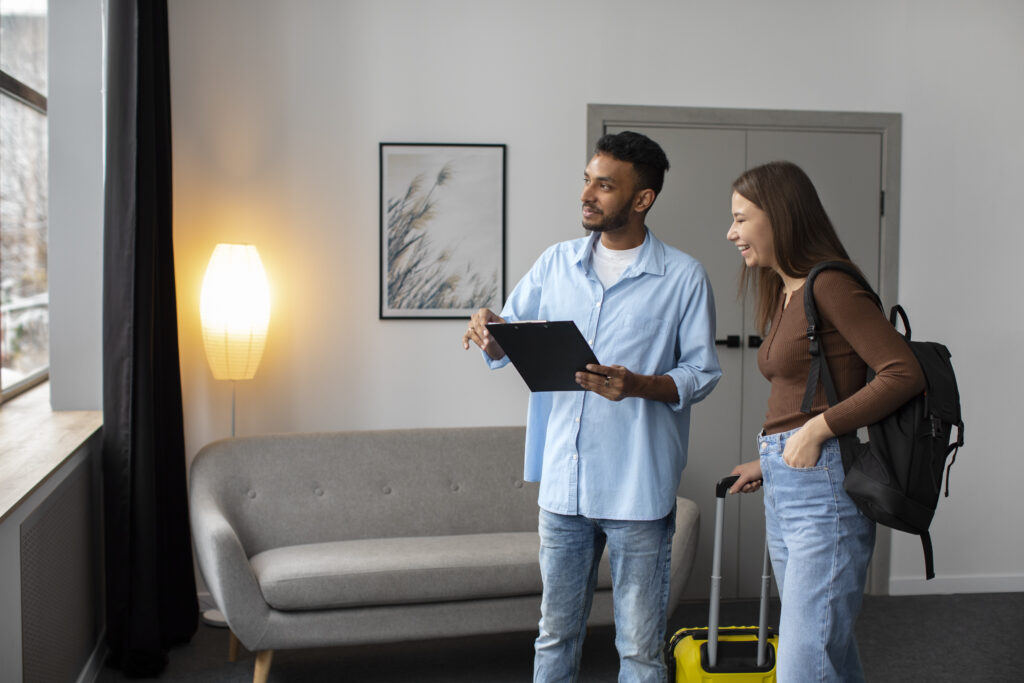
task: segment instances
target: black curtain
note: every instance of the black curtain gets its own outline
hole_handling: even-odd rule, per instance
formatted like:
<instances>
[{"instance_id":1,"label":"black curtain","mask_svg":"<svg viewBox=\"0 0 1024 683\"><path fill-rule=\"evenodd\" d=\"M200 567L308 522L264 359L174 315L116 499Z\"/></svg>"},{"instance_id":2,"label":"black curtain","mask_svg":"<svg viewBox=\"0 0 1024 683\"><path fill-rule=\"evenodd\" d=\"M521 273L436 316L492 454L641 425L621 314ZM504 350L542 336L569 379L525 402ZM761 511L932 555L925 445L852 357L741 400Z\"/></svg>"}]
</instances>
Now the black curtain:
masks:
<instances>
[{"instance_id":1,"label":"black curtain","mask_svg":"<svg viewBox=\"0 0 1024 683\"><path fill-rule=\"evenodd\" d=\"M155 676L166 666L168 647L188 641L197 629L198 611L188 518L172 234L171 133L167 11L166 0L111 0L108 4L108 69L103 312L104 348L104 427L103 464L105 531L107 640L111 655L109 664L134 677Z\"/></svg>"}]
</instances>

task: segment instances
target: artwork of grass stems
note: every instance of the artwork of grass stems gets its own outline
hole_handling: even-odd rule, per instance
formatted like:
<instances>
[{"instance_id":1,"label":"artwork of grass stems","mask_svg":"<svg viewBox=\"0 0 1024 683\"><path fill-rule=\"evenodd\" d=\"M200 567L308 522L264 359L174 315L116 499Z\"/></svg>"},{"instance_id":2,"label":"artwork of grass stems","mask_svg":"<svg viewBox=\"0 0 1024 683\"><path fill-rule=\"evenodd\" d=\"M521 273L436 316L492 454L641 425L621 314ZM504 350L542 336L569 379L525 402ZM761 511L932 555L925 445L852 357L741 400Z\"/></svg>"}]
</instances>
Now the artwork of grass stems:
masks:
<instances>
[{"instance_id":1,"label":"artwork of grass stems","mask_svg":"<svg viewBox=\"0 0 1024 683\"><path fill-rule=\"evenodd\" d=\"M425 174L416 174L401 197L388 197L386 205L387 230L387 305L391 310L416 309L475 309L499 300L498 272L484 273L472 270L468 262L463 267L452 263L459 247L457 241L436 245L428 228L436 216L436 192L455 178L455 161L447 161L436 174L428 186Z\"/></svg>"}]
</instances>

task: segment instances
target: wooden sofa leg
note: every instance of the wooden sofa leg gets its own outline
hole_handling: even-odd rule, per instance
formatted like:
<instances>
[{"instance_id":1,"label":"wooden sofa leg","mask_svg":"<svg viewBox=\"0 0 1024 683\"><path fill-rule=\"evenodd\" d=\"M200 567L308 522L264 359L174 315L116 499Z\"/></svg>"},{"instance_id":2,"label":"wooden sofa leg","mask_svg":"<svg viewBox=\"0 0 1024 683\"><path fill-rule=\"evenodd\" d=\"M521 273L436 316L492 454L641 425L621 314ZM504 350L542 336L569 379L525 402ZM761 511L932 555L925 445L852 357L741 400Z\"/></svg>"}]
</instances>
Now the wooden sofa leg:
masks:
<instances>
[{"instance_id":1,"label":"wooden sofa leg","mask_svg":"<svg viewBox=\"0 0 1024 683\"><path fill-rule=\"evenodd\" d=\"M229 662L236 662L238 657L239 642L236 635L231 631L229 631L229 649L228 656Z\"/></svg>"},{"instance_id":2,"label":"wooden sofa leg","mask_svg":"<svg viewBox=\"0 0 1024 683\"><path fill-rule=\"evenodd\" d=\"M273 652L273 650L264 650L257 653L255 664L253 683L266 683L268 678Z\"/></svg>"}]
</instances>

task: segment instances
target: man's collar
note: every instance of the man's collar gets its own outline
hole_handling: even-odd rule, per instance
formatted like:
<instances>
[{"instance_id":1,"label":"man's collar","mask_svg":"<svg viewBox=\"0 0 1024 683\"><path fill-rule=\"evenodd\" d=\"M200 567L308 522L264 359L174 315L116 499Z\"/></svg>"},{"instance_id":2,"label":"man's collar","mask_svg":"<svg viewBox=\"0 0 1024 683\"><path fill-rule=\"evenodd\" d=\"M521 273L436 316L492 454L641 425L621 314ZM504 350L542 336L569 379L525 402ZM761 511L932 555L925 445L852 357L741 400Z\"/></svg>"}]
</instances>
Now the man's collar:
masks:
<instances>
[{"instance_id":1,"label":"man's collar","mask_svg":"<svg viewBox=\"0 0 1024 683\"><path fill-rule=\"evenodd\" d=\"M651 230L645 226L645 238L633 267L635 267L638 271L655 275L663 275L665 271L665 262L664 245L656 238ZM601 239L601 232L592 232L589 239L583 242L576 254L575 261L589 271L595 241Z\"/></svg>"}]
</instances>

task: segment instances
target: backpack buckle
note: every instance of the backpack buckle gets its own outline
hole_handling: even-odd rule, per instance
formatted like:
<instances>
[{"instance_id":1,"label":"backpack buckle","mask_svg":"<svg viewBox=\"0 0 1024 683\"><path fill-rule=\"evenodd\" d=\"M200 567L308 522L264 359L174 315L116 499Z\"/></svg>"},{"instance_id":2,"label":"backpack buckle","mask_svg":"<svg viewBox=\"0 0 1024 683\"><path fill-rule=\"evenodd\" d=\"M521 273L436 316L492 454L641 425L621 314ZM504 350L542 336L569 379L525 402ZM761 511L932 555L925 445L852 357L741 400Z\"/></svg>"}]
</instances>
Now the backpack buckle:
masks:
<instances>
[{"instance_id":1,"label":"backpack buckle","mask_svg":"<svg viewBox=\"0 0 1024 683\"><path fill-rule=\"evenodd\" d=\"M819 356L819 343L817 338L815 325L812 324L807 327L806 335L809 342L809 352L812 357L816 357Z\"/></svg>"}]
</instances>

